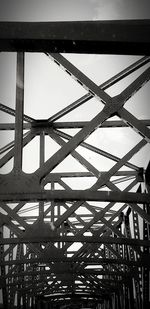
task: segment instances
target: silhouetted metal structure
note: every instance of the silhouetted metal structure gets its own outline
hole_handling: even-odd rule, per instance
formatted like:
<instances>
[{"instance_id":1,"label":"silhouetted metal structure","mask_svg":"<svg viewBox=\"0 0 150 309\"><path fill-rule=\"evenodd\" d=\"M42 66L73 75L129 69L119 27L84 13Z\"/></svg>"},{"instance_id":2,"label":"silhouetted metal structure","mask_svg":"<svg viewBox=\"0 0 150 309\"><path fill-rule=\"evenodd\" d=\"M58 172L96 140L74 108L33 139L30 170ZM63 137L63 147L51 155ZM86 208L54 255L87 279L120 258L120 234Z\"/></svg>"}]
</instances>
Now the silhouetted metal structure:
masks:
<instances>
[{"instance_id":1,"label":"silhouetted metal structure","mask_svg":"<svg viewBox=\"0 0 150 309\"><path fill-rule=\"evenodd\" d=\"M131 158L150 142L150 119L140 120L126 109L126 103L150 78L150 68L146 68L128 87L115 97L111 97L105 90L132 73L148 64L150 60L150 20L129 21L33 23L0 23L0 51L17 51L16 110L1 103L0 110L15 117L15 123L0 123L0 130L15 130L15 140L1 149L0 167L4 166L10 159L14 158L14 166L11 173L4 175L0 174L0 220L1 276L0 283L3 299L3 308L31 308L59 309L67 308L120 309L134 309L148 308L149 302L149 280L150 258L149 254L150 238L150 216L149 212L150 194L150 165L145 169L130 162ZM36 52L45 52L49 58L87 90L86 94L46 120L32 118L24 114L24 55L25 51ZM102 84L98 86L58 52L125 54L131 54L142 55L140 59ZM95 130L101 132L101 128L121 128L133 129L140 137L140 141L128 152L121 159L84 141ZM59 121L61 117L73 111L93 97L103 102L103 109L90 121L67 122ZM40 158L39 167L34 173L26 174L22 171L22 149L38 134L40 145ZM81 155L77 148L79 145L101 156L111 159L114 163L113 167L102 172ZM86 168L87 172L53 172L54 168L60 164L68 155L72 156ZM64 180L75 178L93 177L95 183L88 190L74 190ZM47 134L60 146L59 150L45 162L45 138ZM22 216L22 210L26 203L37 202L38 215L32 216ZM80 129L72 136L61 130L66 128ZM127 180L133 180L122 190L118 188L117 183L124 184ZM80 249L69 250L71 244L81 243ZM110 120L113 115L119 116L120 120ZM80 207L84 208L83 213L77 213ZM61 186L62 190L57 190L57 183ZM121 203L119 208L115 208L116 203ZM63 205L64 211L60 212ZM24 129L28 131L23 134Z\"/></svg>"}]
</instances>

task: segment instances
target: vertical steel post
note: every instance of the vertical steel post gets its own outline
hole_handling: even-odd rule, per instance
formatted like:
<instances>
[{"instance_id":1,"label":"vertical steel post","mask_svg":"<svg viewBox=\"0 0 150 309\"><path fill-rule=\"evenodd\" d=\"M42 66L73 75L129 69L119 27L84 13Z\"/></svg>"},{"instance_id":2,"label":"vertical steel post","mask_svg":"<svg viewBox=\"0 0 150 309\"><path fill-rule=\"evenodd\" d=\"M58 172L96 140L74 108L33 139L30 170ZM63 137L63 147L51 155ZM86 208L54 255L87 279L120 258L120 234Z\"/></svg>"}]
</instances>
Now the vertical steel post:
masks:
<instances>
[{"instance_id":1,"label":"vertical steel post","mask_svg":"<svg viewBox=\"0 0 150 309\"><path fill-rule=\"evenodd\" d=\"M54 222L54 218L55 214L54 210L55 206L54 201L51 201L51 221ZM54 190L55 189L55 185L53 181L51 183L51 190Z\"/></svg>"},{"instance_id":2,"label":"vertical steel post","mask_svg":"<svg viewBox=\"0 0 150 309\"><path fill-rule=\"evenodd\" d=\"M14 172L18 174L19 173L21 172L22 168L22 150L23 130L23 120L24 100L24 53L22 52L18 52L17 55L17 68L16 87L16 105L15 124L15 138L14 157Z\"/></svg>"},{"instance_id":3,"label":"vertical steel post","mask_svg":"<svg viewBox=\"0 0 150 309\"><path fill-rule=\"evenodd\" d=\"M45 135L43 130L40 135L40 157L39 161L40 167L44 164L45 158ZM39 203L39 217L40 221L43 221L44 219L44 202L42 201L40 202Z\"/></svg>"},{"instance_id":4,"label":"vertical steel post","mask_svg":"<svg viewBox=\"0 0 150 309\"><path fill-rule=\"evenodd\" d=\"M23 244L19 244L17 245L16 260L19 259L17 260L21 259L21 252ZM17 293L17 308L19 309L21 306L21 295L19 291ZM19 265L17 271L18 271L18 275L20 275L19 274L22 270L22 265ZM21 284L22 283L18 284L18 289L21 289ZM18 276L18 281L20 279Z\"/></svg>"},{"instance_id":5,"label":"vertical steel post","mask_svg":"<svg viewBox=\"0 0 150 309\"><path fill-rule=\"evenodd\" d=\"M6 283L6 279L4 279L3 282L2 287L2 291L3 305L5 309L8 309L8 297ZM3 260L4 260L3 256L4 252L4 247L2 244L0 247L0 259ZM6 275L5 267L3 264L3 266L1 265L0 269L1 273L1 277ZM3 238L3 227L1 227L0 230L0 238Z\"/></svg>"},{"instance_id":6,"label":"vertical steel post","mask_svg":"<svg viewBox=\"0 0 150 309\"><path fill-rule=\"evenodd\" d=\"M60 216L60 205L58 203L57 208L57 215L59 219ZM58 246L59 250L61 247L61 243L59 241Z\"/></svg>"},{"instance_id":7,"label":"vertical steel post","mask_svg":"<svg viewBox=\"0 0 150 309\"><path fill-rule=\"evenodd\" d=\"M8 279L8 305L10 309L14 306L14 289L11 289L10 283L11 284L13 284L14 280L14 278L10 277ZM12 249L9 253L9 261L12 261L13 259L13 247ZM12 265L9 265L8 268L8 272L11 272L12 268ZM10 238L13 238L14 237L14 233L11 231L10 232Z\"/></svg>"},{"instance_id":8,"label":"vertical steel post","mask_svg":"<svg viewBox=\"0 0 150 309\"><path fill-rule=\"evenodd\" d=\"M148 308L150 304L149 300L150 294L149 292L150 276L149 268L145 266L143 269L143 308ZM150 236L149 234L149 230L147 222L146 223L144 219L143 221L143 239L145 240L149 240ZM144 254L148 256L150 252L149 247L144 247ZM149 212L149 210L146 204L145 206L144 204L143 208L148 214Z\"/></svg>"}]
</instances>

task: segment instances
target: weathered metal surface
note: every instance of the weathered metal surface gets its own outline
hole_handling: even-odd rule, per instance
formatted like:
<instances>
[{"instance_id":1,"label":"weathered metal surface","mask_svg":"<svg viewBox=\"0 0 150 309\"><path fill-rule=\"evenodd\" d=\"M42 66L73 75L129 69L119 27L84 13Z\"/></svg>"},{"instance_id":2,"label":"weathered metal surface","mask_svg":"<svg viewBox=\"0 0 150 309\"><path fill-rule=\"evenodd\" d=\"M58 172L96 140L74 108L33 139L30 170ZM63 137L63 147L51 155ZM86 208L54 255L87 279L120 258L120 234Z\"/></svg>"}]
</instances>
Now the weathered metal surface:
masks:
<instances>
[{"instance_id":1,"label":"weathered metal surface","mask_svg":"<svg viewBox=\"0 0 150 309\"><path fill-rule=\"evenodd\" d=\"M0 22L0 51L22 51L41 52L45 51L50 52L99 53L108 54L137 54L141 55L145 54L149 55L150 49L150 20L122 20L118 21L86 21L64 22L44 22Z\"/></svg>"}]
</instances>

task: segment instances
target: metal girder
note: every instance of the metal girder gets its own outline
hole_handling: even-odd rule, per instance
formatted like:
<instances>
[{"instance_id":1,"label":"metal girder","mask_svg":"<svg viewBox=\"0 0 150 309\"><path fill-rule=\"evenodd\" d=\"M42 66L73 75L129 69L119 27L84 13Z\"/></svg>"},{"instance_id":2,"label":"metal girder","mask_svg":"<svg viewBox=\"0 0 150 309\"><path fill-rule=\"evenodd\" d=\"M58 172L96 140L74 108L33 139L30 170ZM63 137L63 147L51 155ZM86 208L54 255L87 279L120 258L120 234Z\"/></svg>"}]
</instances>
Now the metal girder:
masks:
<instances>
[{"instance_id":1,"label":"metal girder","mask_svg":"<svg viewBox=\"0 0 150 309\"><path fill-rule=\"evenodd\" d=\"M4 278L2 281L2 295L3 303L6 309L8 308L8 293L6 281ZM6 275L6 271L5 266L0 263L0 267L1 277ZM0 246L0 255L2 262L5 260L3 255L4 251L4 247ZM3 228L0 228L0 239L3 239Z\"/></svg>"},{"instance_id":2,"label":"metal girder","mask_svg":"<svg viewBox=\"0 0 150 309\"><path fill-rule=\"evenodd\" d=\"M150 57L148 55L147 57L143 57L139 60L134 63L114 76L103 83L99 86L101 89L105 90L115 84L119 81L125 78L125 77L129 75L137 69L141 67L150 61ZM89 100L94 96L89 92L83 96L79 99L69 105L52 116L48 119L50 123L52 123L62 117ZM60 66L60 63L57 61L56 63ZM54 58L50 57L50 58L54 60ZM66 71L67 73L69 72L67 71ZM70 71L69 74L71 74ZM103 125L104 124L100 125L103 126ZM62 64L61 67L62 69ZM105 125L105 122L104 123Z\"/></svg>"},{"instance_id":3,"label":"metal girder","mask_svg":"<svg viewBox=\"0 0 150 309\"><path fill-rule=\"evenodd\" d=\"M149 38L150 30L150 24L149 20L122 20L118 21L86 21L64 22L36 22L32 23L22 22L0 22L0 51L24 51L41 52L44 50L54 52L96 53L111 54L145 54L149 55L150 49L150 42Z\"/></svg>"},{"instance_id":4,"label":"metal girder","mask_svg":"<svg viewBox=\"0 0 150 309\"><path fill-rule=\"evenodd\" d=\"M10 151L6 153L0 160L0 168L4 166L14 155L14 146L13 148L9 150ZM33 133L29 132L27 133L26 133L23 139L23 146L27 145L34 137Z\"/></svg>"},{"instance_id":5,"label":"metal girder","mask_svg":"<svg viewBox=\"0 0 150 309\"><path fill-rule=\"evenodd\" d=\"M23 121L24 101L24 53L18 53L17 56L17 71L16 90L16 107L15 126L15 135L14 154L14 170L17 174L21 171L22 167L22 151L23 131Z\"/></svg>"},{"instance_id":6,"label":"metal girder","mask_svg":"<svg viewBox=\"0 0 150 309\"><path fill-rule=\"evenodd\" d=\"M148 128L144 125L134 116L129 112L123 108L118 112L118 113L124 121L125 121L136 131L146 140L149 142L150 142L150 129Z\"/></svg>"},{"instance_id":7,"label":"metal girder","mask_svg":"<svg viewBox=\"0 0 150 309\"><path fill-rule=\"evenodd\" d=\"M93 190L97 190L102 186L114 175L115 175L115 172L121 168L127 161L131 159L134 154L138 152L140 149L146 145L146 141L144 140L142 140L120 160L107 172L104 176L100 177L99 178L95 184L90 188Z\"/></svg>"},{"instance_id":8,"label":"metal girder","mask_svg":"<svg viewBox=\"0 0 150 309\"><path fill-rule=\"evenodd\" d=\"M43 201L50 201L54 200L55 202L62 201L97 201L112 202L133 203L144 204L142 203L149 204L150 202L150 194L142 193L120 192L111 191L97 191L85 190L87 191L81 190L74 190L67 192L63 190L56 190L52 191L48 191L34 192L26 193L22 192L10 193L6 194L0 193L0 199L1 201L10 202L15 202L13 203L20 201L28 202Z\"/></svg>"},{"instance_id":9,"label":"metal girder","mask_svg":"<svg viewBox=\"0 0 150 309\"><path fill-rule=\"evenodd\" d=\"M92 146L89 144L85 142L81 143L80 146L82 146L87 149L99 154L111 160L118 162L120 159L118 157L111 154L103 150L96 147ZM52 129L49 133L50 135L55 133L56 132L58 136L59 136L67 140L69 140L73 137L71 136L70 135L63 132L59 130L56 131L56 130L52 132ZM130 168L135 169L136 169L138 168L134 165L128 162L126 162L125 165Z\"/></svg>"},{"instance_id":10,"label":"metal girder","mask_svg":"<svg viewBox=\"0 0 150 309\"><path fill-rule=\"evenodd\" d=\"M16 111L13 109L1 103L0 104L0 110L10 115L15 116L16 115ZM35 121L35 119L24 114L23 117L24 121L26 121L30 123L33 123L31 122Z\"/></svg>"},{"instance_id":11,"label":"metal girder","mask_svg":"<svg viewBox=\"0 0 150 309\"><path fill-rule=\"evenodd\" d=\"M1 262L1 265L11 265L30 264L39 265L43 263L43 265L47 263L53 262L70 263L70 264L75 263L79 264L84 263L84 265L102 265L107 264L112 265L110 264L115 264L119 265L120 264L124 265L137 267L144 266L150 267L150 260L146 257L141 258L135 261L131 261L126 259L120 258L112 258L114 259L106 258L82 258L78 257L76 258L60 257L59 256L51 257L42 256L38 258L32 258L28 259L23 257L23 258L16 260L16 259L9 261L6 260Z\"/></svg>"},{"instance_id":12,"label":"metal girder","mask_svg":"<svg viewBox=\"0 0 150 309\"><path fill-rule=\"evenodd\" d=\"M56 61L59 66L79 83L84 88L91 94L102 101L102 103L107 104L111 102L111 97L104 90L108 88L109 84L105 88L103 85L99 86L96 85L93 81L77 68L69 61L64 57L61 55L57 53L52 53L47 55L54 61ZM142 85L146 83L150 78L150 69L148 68L137 78L124 90L117 96L113 98L113 101L117 101L115 102L119 104L118 99L120 99L120 105L123 105L121 101L125 102L142 87ZM117 109L117 105L116 103L116 107ZM114 111L115 112L118 110Z\"/></svg>"},{"instance_id":13,"label":"metal girder","mask_svg":"<svg viewBox=\"0 0 150 309\"><path fill-rule=\"evenodd\" d=\"M60 122L53 122L42 120L37 121L34 120L33 119L32 124L28 122L29 123L23 123L23 128L24 130L28 130L34 128L34 133L38 134L36 135L40 134L41 131L44 131L47 136L49 133L49 128L60 129L82 128L83 127L89 122L85 121L81 121L69 122L64 121ZM111 120L113 121L108 120L104 122L98 127L105 128L111 128L128 127L128 124L120 120ZM0 130L15 130L15 124L13 123L0 123ZM150 119L141 119L140 122L141 123L149 127L150 125Z\"/></svg>"},{"instance_id":14,"label":"metal girder","mask_svg":"<svg viewBox=\"0 0 150 309\"><path fill-rule=\"evenodd\" d=\"M119 281L121 276L125 278L126 278L130 277L130 273L128 271L127 273L118 271L119 272L109 271L97 270L89 269L86 269L82 270L79 271L77 270L73 270L71 271L67 270L67 274L75 274L78 276L80 272L80 275L93 275L97 276L102 275L109 275L113 277L119 277ZM19 273L7 274L4 278L14 277L22 277L29 276L29 277L33 275L42 275L51 276L51 280L52 279L54 275L53 272L53 267L52 270L47 270L29 271L24 271ZM55 274L66 274L66 269L58 270L56 269L54 270ZM1 278L2 279L3 279L3 277Z\"/></svg>"},{"instance_id":15,"label":"metal girder","mask_svg":"<svg viewBox=\"0 0 150 309\"><path fill-rule=\"evenodd\" d=\"M145 178L147 190L147 192L150 192L150 162L149 162L145 172Z\"/></svg>"},{"instance_id":16,"label":"metal girder","mask_svg":"<svg viewBox=\"0 0 150 309\"><path fill-rule=\"evenodd\" d=\"M90 236L76 236L49 236L45 237L33 236L35 237L30 236L32 237L10 238L6 238L0 239L0 244L5 244L30 243L45 243L52 242L71 242L93 243L97 243L102 244L100 243L111 244L122 244L138 246L149 247L150 245L150 241L133 239L127 239L123 237L119 237L117 238L101 236L102 237Z\"/></svg>"}]
</instances>

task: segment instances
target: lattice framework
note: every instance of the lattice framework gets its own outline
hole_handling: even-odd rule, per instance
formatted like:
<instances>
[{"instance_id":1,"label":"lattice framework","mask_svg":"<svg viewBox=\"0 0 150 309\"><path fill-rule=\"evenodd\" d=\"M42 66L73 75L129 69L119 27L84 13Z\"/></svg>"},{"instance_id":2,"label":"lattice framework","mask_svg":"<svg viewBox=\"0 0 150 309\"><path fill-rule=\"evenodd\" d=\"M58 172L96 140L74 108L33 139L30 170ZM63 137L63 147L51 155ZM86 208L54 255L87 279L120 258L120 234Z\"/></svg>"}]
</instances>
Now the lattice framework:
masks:
<instances>
[{"instance_id":1,"label":"lattice framework","mask_svg":"<svg viewBox=\"0 0 150 309\"><path fill-rule=\"evenodd\" d=\"M150 181L149 172L149 166L145 169L130 162L131 158L142 150L150 141L150 119L142 120L138 119L126 109L126 102L132 98L150 79L149 56L144 56L140 59L99 86L76 67L63 55L46 51L46 55L86 90L88 93L47 119L36 119L24 114L24 58L26 47L23 51L17 51L16 107L15 111L1 102L0 110L15 117L15 123L1 123L0 130L15 130L15 139L0 150L1 155L0 166L3 167L12 157L14 163L12 172L5 175L0 174L0 203L1 215L0 219L1 231L0 243L1 247L1 284L4 306L11 309L16 302L18 307L33 307L37 304L47 308L64 308L67 304L73 306L85 305L97 308L141 308L149 303L149 226L150 222L149 207L150 200L149 185ZM134 130L140 137L140 141L121 158L90 144L85 140L95 131L100 133L102 129L122 127ZM33 140L35 136L39 136L40 161L38 170L31 174L25 174L22 170L22 156L23 148ZM78 108L94 97L104 105L92 120L73 122L64 122L59 119L73 111L78 113ZM113 166L106 171L102 171L83 156L78 149L79 145L90 151L113 161ZM142 73L128 86L121 93L111 97L106 90L143 66L147 66ZM73 171L57 172L52 171L70 155L86 169L86 172ZM74 190L66 180L76 178L92 178L94 184L85 190ZM45 162L45 136L48 136L61 147ZM33 216L28 215L28 207L32 207L30 203L36 202L34 207L38 210L38 214ZM73 135L68 134L64 129L80 129ZM127 186L121 190L118 184L124 184L128 182ZM72 244L81 244L79 250L72 246ZM111 120L113 116L118 116L121 120ZM28 130L24 135L24 129Z\"/></svg>"}]
</instances>

